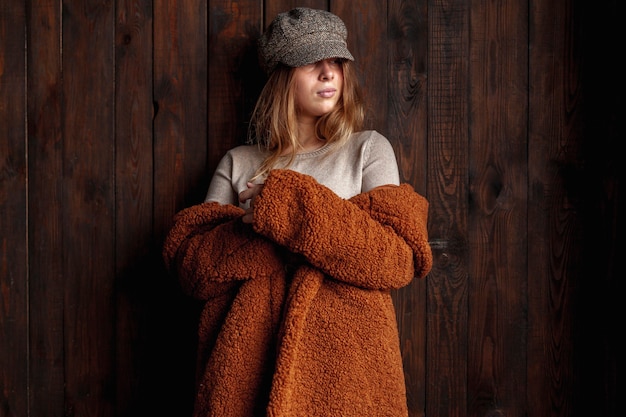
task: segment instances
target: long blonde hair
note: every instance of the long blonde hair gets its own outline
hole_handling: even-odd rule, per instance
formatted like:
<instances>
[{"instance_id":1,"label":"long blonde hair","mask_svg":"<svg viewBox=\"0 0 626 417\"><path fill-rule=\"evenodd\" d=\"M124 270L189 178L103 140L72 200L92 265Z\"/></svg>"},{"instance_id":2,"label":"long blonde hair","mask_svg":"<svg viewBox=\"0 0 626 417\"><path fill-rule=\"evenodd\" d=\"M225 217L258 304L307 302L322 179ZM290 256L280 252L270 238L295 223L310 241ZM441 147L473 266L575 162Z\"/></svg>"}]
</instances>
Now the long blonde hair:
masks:
<instances>
[{"instance_id":1,"label":"long blonde hair","mask_svg":"<svg viewBox=\"0 0 626 417\"><path fill-rule=\"evenodd\" d=\"M292 164L299 147L297 136L297 111L295 103L294 82L294 69L280 64L271 74L260 94L252 113L248 133L248 143L254 143L270 153L257 171L253 179L266 176L287 148L291 148L290 157L285 168ZM315 127L315 135L329 144L333 143L339 145L345 143L352 133L361 129L364 121L365 109L354 63L348 60L342 60L342 68L344 80L342 94L335 109L319 118Z\"/></svg>"}]
</instances>

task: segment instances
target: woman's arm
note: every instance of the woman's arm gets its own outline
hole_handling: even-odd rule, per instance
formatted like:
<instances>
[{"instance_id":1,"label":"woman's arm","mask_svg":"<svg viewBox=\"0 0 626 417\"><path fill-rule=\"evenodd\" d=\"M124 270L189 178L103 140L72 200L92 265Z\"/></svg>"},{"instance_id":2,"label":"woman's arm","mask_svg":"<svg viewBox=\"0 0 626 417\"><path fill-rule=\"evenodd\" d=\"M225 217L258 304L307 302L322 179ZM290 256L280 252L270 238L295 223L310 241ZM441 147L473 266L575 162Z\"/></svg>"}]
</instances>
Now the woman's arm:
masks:
<instances>
[{"instance_id":1,"label":"woman's arm","mask_svg":"<svg viewBox=\"0 0 626 417\"><path fill-rule=\"evenodd\" d=\"M380 186L389 184L398 185L400 183L398 166L394 150L388 139L376 131L368 131L369 139L366 143L364 162L362 168L362 191L366 192Z\"/></svg>"},{"instance_id":2,"label":"woman's arm","mask_svg":"<svg viewBox=\"0 0 626 417\"><path fill-rule=\"evenodd\" d=\"M232 183L233 160L232 153L228 152L221 158L211 179L211 181L205 197L205 202L210 202L214 201L224 204L237 204L237 192L233 190Z\"/></svg>"},{"instance_id":3,"label":"woman's arm","mask_svg":"<svg viewBox=\"0 0 626 417\"><path fill-rule=\"evenodd\" d=\"M169 271L177 276L185 293L198 299L207 300L224 293L236 285L238 281L265 277L282 266L273 244L254 232L250 226L243 223L240 219L244 211L238 207L211 202L190 207L179 212L174 219L174 224L164 241L163 254L165 264Z\"/></svg>"},{"instance_id":4,"label":"woman's arm","mask_svg":"<svg viewBox=\"0 0 626 417\"><path fill-rule=\"evenodd\" d=\"M357 196L350 200L344 200L309 176L287 170L273 170L268 177L261 192L255 201L253 226L256 231L296 253L302 254L310 263L336 279L361 287L377 289L399 288L409 283L415 276L424 277L432 266L432 255L428 244L426 227L428 203L407 184L383 186Z\"/></svg>"}]
</instances>

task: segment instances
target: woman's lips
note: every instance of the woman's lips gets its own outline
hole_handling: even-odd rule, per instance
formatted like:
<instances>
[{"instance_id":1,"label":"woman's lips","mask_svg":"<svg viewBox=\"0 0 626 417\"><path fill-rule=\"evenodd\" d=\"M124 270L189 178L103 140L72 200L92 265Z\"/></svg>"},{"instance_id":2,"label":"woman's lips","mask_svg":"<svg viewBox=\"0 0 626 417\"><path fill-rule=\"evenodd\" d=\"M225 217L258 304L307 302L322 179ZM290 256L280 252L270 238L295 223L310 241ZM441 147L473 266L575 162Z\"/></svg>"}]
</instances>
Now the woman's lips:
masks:
<instances>
[{"instance_id":1,"label":"woman's lips","mask_svg":"<svg viewBox=\"0 0 626 417\"><path fill-rule=\"evenodd\" d=\"M330 88L326 89L324 89L318 92L318 96L319 95L324 98L330 98L334 96L336 92L336 89Z\"/></svg>"}]
</instances>

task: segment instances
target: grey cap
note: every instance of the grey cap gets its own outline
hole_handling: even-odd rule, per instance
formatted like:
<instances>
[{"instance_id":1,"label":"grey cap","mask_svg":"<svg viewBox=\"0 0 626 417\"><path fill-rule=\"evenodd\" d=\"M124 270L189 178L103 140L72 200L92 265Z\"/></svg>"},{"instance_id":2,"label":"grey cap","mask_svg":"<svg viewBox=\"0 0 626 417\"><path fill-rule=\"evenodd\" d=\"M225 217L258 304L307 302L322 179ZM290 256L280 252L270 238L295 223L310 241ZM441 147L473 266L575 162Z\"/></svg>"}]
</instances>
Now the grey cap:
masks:
<instances>
[{"instance_id":1,"label":"grey cap","mask_svg":"<svg viewBox=\"0 0 626 417\"><path fill-rule=\"evenodd\" d=\"M298 67L313 63L330 58L341 58L354 61L354 58L347 48L347 29L341 18L327 11L300 7L277 15L258 42L260 62L262 68L269 74L281 63L291 67Z\"/></svg>"}]
</instances>

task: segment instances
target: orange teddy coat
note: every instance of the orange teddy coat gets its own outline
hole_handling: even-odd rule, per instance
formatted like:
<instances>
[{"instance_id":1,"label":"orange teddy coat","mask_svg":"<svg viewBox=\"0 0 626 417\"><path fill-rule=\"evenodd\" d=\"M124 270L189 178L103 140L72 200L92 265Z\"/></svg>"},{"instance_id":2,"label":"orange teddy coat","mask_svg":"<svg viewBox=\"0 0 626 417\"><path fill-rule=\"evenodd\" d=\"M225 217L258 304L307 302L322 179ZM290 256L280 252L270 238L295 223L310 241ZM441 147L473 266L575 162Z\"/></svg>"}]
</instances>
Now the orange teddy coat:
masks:
<instances>
[{"instance_id":1,"label":"orange teddy coat","mask_svg":"<svg viewBox=\"0 0 626 417\"><path fill-rule=\"evenodd\" d=\"M253 225L242 223L243 209L230 205L204 203L184 209L175 216L174 223L164 243L164 261L169 270L177 275L185 293L206 302L200 318L196 401L193 416L245 417L258 416L282 417L315 416L408 416L406 392L395 312L390 292L426 275L432 267L432 254L427 238L428 201L407 184L383 186L345 201L309 176L288 170L272 170L255 202Z\"/></svg>"}]
</instances>

